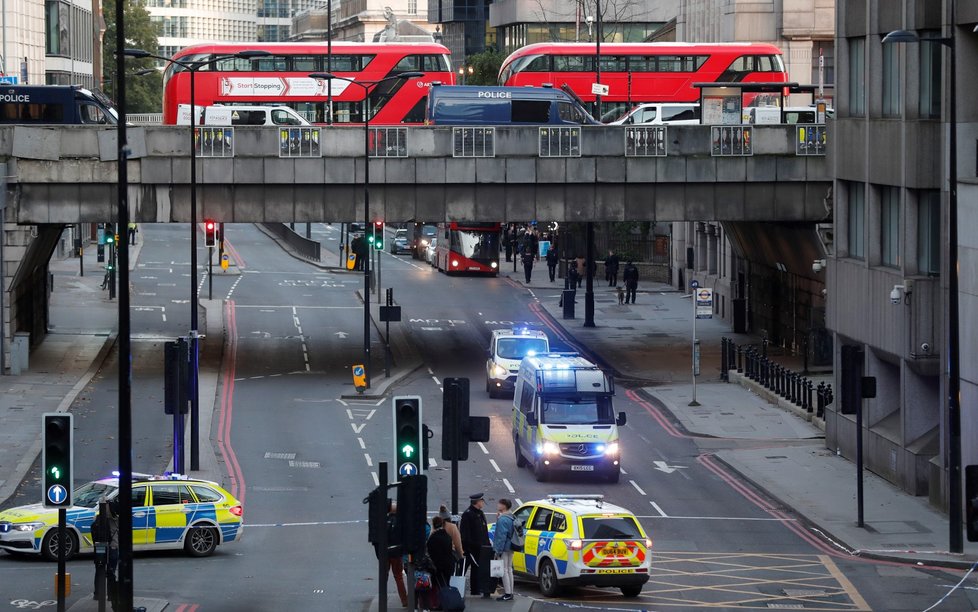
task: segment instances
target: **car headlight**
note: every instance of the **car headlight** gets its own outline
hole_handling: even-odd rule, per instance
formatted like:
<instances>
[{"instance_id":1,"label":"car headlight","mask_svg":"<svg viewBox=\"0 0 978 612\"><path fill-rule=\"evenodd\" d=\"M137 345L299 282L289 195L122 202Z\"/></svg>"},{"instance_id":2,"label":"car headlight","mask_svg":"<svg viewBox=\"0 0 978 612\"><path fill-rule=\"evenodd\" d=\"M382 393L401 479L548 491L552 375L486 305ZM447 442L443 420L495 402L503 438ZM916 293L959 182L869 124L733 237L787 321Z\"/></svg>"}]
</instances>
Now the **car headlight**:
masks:
<instances>
[{"instance_id":1,"label":"car headlight","mask_svg":"<svg viewBox=\"0 0 978 612\"><path fill-rule=\"evenodd\" d=\"M550 456L559 454L559 447L556 443L547 441L543 445L543 453Z\"/></svg>"},{"instance_id":2,"label":"car headlight","mask_svg":"<svg viewBox=\"0 0 978 612\"><path fill-rule=\"evenodd\" d=\"M618 454L619 450L619 443L618 442L607 444L604 450L604 454L608 456L614 456Z\"/></svg>"},{"instance_id":3,"label":"car headlight","mask_svg":"<svg viewBox=\"0 0 978 612\"><path fill-rule=\"evenodd\" d=\"M427 246L429 244L427 240L422 239L421 241L421 245L423 246Z\"/></svg>"},{"instance_id":4,"label":"car headlight","mask_svg":"<svg viewBox=\"0 0 978 612\"><path fill-rule=\"evenodd\" d=\"M498 267L498 263L494 261L492 262L491 262L490 266L492 269L496 269Z\"/></svg>"},{"instance_id":5,"label":"car headlight","mask_svg":"<svg viewBox=\"0 0 978 612\"><path fill-rule=\"evenodd\" d=\"M11 528L15 531L27 532L34 531L41 528L45 526L45 523L37 521L33 522L11 524Z\"/></svg>"},{"instance_id":6,"label":"car headlight","mask_svg":"<svg viewBox=\"0 0 978 612\"><path fill-rule=\"evenodd\" d=\"M497 364L495 364L492 369L492 375L496 377L503 377L507 375L507 370L501 366Z\"/></svg>"}]
</instances>

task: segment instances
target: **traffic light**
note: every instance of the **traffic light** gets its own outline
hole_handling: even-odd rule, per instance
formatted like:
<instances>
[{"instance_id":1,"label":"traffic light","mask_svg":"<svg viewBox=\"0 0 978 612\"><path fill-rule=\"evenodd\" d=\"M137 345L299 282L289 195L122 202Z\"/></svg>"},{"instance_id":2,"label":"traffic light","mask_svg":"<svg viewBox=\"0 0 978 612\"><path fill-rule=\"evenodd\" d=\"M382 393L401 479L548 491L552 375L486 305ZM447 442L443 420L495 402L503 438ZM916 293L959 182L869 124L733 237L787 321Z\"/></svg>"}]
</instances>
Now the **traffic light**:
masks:
<instances>
[{"instance_id":1,"label":"traffic light","mask_svg":"<svg viewBox=\"0 0 978 612\"><path fill-rule=\"evenodd\" d=\"M861 386L862 380L863 363L864 353L859 347L852 345L843 345L840 351L841 362L840 381L840 413L845 414L854 414L861 404L863 395Z\"/></svg>"},{"instance_id":2,"label":"traffic light","mask_svg":"<svg viewBox=\"0 0 978 612\"><path fill-rule=\"evenodd\" d=\"M397 396L393 400L394 420L395 463L399 480L407 476L413 476L421 474L424 468L422 461L422 433L421 424L422 409L421 398L417 396Z\"/></svg>"},{"instance_id":3,"label":"traffic light","mask_svg":"<svg viewBox=\"0 0 978 612\"><path fill-rule=\"evenodd\" d=\"M44 507L66 508L71 506L73 501L72 485L73 481L72 465L73 447L72 433L73 429L73 416L69 413L44 413L42 417L43 444L42 449L42 493Z\"/></svg>"},{"instance_id":4,"label":"traffic light","mask_svg":"<svg viewBox=\"0 0 978 612\"><path fill-rule=\"evenodd\" d=\"M110 233L105 234L105 243L109 245L113 245L115 242L115 235L109 230Z\"/></svg>"},{"instance_id":5,"label":"traffic light","mask_svg":"<svg viewBox=\"0 0 978 612\"><path fill-rule=\"evenodd\" d=\"M427 518L427 477L423 475L401 477L398 489L396 519L397 523L398 539L404 553L416 553L424 549L425 543L425 525Z\"/></svg>"},{"instance_id":6,"label":"traffic light","mask_svg":"<svg viewBox=\"0 0 978 612\"><path fill-rule=\"evenodd\" d=\"M970 542L978 542L978 465L969 465L965 467L965 512L967 540Z\"/></svg>"},{"instance_id":7,"label":"traffic light","mask_svg":"<svg viewBox=\"0 0 978 612\"><path fill-rule=\"evenodd\" d=\"M373 226L373 245L376 250L383 250L384 246L384 221L374 221Z\"/></svg>"},{"instance_id":8,"label":"traffic light","mask_svg":"<svg viewBox=\"0 0 978 612\"><path fill-rule=\"evenodd\" d=\"M469 418L469 380L465 378L446 378L444 381L442 433L443 437L442 446L442 459L447 461L456 460L464 461L468 459L468 441L463 431L464 427Z\"/></svg>"},{"instance_id":9,"label":"traffic light","mask_svg":"<svg viewBox=\"0 0 978 612\"><path fill-rule=\"evenodd\" d=\"M373 544L380 544L383 534L383 530L388 529L388 515L390 507L390 500L385 489L377 487L362 501L368 505L368 541ZM388 546L396 543L388 541Z\"/></svg>"},{"instance_id":10,"label":"traffic light","mask_svg":"<svg viewBox=\"0 0 978 612\"><path fill-rule=\"evenodd\" d=\"M213 248L217 245L216 234L216 224L213 220L207 219L204 221L205 233L205 246Z\"/></svg>"}]
</instances>

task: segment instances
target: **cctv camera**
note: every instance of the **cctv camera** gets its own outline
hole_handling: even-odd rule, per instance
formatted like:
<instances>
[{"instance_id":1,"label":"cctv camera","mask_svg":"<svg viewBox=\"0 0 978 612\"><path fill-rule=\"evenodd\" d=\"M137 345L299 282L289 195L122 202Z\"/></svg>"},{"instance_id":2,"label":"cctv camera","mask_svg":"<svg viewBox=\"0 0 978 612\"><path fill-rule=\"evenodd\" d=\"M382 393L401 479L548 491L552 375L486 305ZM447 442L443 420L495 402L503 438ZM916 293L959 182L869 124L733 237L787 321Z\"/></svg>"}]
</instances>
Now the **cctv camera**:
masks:
<instances>
[{"instance_id":1,"label":"cctv camera","mask_svg":"<svg viewBox=\"0 0 978 612\"><path fill-rule=\"evenodd\" d=\"M902 301L902 294L900 289L896 286L894 286L890 293L890 299L892 304L899 305Z\"/></svg>"},{"instance_id":2,"label":"cctv camera","mask_svg":"<svg viewBox=\"0 0 978 612\"><path fill-rule=\"evenodd\" d=\"M931 350L931 347L929 343L925 342L924 342L920 345L921 351L921 352L925 354L929 354Z\"/></svg>"},{"instance_id":3,"label":"cctv camera","mask_svg":"<svg viewBox=\"0 0 978 612\"><path fill-rule=\"evenodd\" d=\"M815 273L820 273L825 267L825 259L815 259L812 264L812 271Z\"/></svg>"}]
</instances>

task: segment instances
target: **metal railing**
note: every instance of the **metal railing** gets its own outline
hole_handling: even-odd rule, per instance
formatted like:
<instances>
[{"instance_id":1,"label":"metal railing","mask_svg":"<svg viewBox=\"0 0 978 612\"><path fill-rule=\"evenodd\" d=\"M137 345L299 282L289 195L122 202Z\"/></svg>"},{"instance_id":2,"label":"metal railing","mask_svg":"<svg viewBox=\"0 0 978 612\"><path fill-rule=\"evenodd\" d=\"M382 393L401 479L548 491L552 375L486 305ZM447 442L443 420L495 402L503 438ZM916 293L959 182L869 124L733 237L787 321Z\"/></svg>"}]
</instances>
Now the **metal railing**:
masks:
<instances>
[{"instance_id":1,"label":"metal railing","mask_svg":"<svg viewBox=\"0 0 978 612\"><path fill-rule=\"evenodd\" d=\"M135 125L162 125L162 113L134 113L132 114L126 114L126 121Z\"/></svg>"},{"instance_id":2,"label":"metal railing","mask_svg":"<svg viewBox=\"0 0 978 612\"><path fill-rule=\"evenodd\" d=\"M832 386L824 382L815 385L812 379L783 366L768 358L767 353L767 342L762 342L760 348L755 345L737 345L731 338L721 337L721 380L729 383L729 371L735 369L740 374L760 385L782 398L820 419L824 419L825 408L833 403L834 397Z\"/></svg>"},{"instance_id":3,"label":"metal railing","mask_svg":"<svg viewBox=\"0 0 978 612\"><path fill-rule=\"evenodd\" d=\"M317 262L321 260L321 243L315 240L308 239L298 234L286 224L282 223L262 223L261 225L267 230L283 240L291 248L300 256Z\"/></svg>"}]
</instances>

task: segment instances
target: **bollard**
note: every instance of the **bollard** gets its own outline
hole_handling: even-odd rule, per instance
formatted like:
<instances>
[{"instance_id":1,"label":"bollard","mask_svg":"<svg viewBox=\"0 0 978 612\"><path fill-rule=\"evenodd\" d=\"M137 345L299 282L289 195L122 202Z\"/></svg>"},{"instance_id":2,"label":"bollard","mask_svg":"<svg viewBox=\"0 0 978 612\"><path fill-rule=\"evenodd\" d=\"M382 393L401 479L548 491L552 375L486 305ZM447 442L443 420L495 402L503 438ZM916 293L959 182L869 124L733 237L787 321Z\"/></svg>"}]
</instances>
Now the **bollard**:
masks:
<instances>
[{"instance_id":1,"label":"bollard","mask_svg":"<svg viewBox=\"0 0 978 612\"><path fill-rule=\"evenodd\" d=\"M720 377L721 381L726 381L728 373L727 371L728 367L727 359L728 355L727 348L727 343L728 341L726 337L721 337L721 368Z\"/></svg>"},{"instance_id":2,"label":"bollard","mask_svg":"<svg viewBox=\"0 0 978 612\"><path fill-rule=\"evenodd\" d=\"M807 378L803 395L803 406L809 413L813 412L814 407L812 400L813 382Z\"/></svg>"},{"instance_id":3,"label":"bollard","mask_svg":"<svg viewBox=\"0 0 978 612\"><path fill-rule=\"evenodd\" d=\"M821 418L824 414L825 402L824 404L825 396L825 383L823 382L818 385L816 392L817 408L816 416Z\"/></svg>"},{"instance_id":4,"label":"bollard","mask_svg":"<svg viewBox=\"0 0 978 612\"><path fill-rule=\"evenodd\" d=\"M792 383L791 402L796 405L800 405L800 394L799 392L801 377L798 373L793 373L792 378Z\"/></svg>"},{"instance_id":5,"label":"bollard","mask_svg":"<svg viewBox=\"0 0 978 612\"><path fill-rule=\"evenodd\" d=\"M742 374L744 372L743 363L743 348L740 346L736 346L736 362L737 370L738 374Z\"/></svg>"},{"instance_id":6,"label":"bollard","mask_svg":"<svg viewBox=\"0 0 978 612\"><path fill-rule=\"evenodd\" d=\"M762 341L762 357L766 358L767 356L767 350L768 340L766 336L765 336Z\"/></svg>"}]
</instances>

